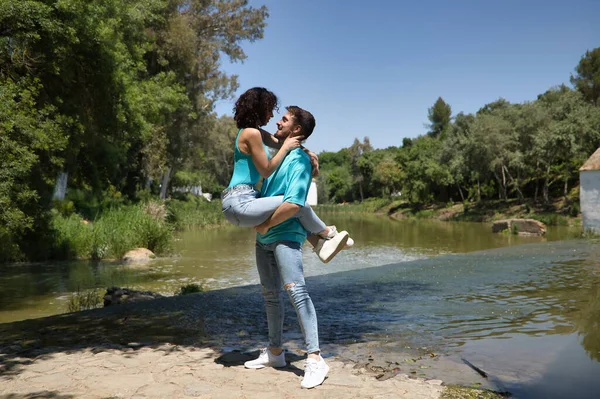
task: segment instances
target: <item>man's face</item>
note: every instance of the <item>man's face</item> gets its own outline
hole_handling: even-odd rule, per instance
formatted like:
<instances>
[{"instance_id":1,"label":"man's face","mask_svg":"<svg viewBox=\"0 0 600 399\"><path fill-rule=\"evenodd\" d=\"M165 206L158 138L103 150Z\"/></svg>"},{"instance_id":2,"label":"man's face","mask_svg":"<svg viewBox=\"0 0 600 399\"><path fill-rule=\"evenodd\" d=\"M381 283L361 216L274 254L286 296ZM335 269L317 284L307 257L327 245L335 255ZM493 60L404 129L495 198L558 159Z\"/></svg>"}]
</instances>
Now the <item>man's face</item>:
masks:
<instances>
[{"instance_id":1,"label":"man's face","mask_svg":"<svg viewBox=\"0 0 600 399\"><path fill-rule=\"evenodd\" d=\"M295 119L293 115L287 112L277 124L278 131L273 135L279 139L285 139L290 135L299 133L300 129L300 126L295 124Z\"/></svg>"}]
</instances>

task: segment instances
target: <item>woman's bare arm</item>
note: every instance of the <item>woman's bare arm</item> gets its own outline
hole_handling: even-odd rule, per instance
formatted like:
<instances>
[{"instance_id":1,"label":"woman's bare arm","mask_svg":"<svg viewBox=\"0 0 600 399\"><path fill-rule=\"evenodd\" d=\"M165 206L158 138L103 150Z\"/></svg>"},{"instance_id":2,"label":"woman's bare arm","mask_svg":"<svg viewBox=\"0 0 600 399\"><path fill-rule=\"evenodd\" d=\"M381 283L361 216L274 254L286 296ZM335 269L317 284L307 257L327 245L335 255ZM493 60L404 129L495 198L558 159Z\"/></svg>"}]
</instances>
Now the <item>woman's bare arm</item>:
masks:
<instances>
[{"instance_id":1,"label":"woman's bare arm","mask_svg":"<svg viewBox=\"0 0 600 399\"><path fill-rule=\"evenodd\" d=\"M243 130L240 136L240 150L245 153L251 155L253 163L262 177L267 178L276 170L289 151L300 146L299 140L296 138L289 138L284 141L276 155L271 159L268 158L263 145L262 133L258 129L248 128Z\"/></svg>"}]
</instances>

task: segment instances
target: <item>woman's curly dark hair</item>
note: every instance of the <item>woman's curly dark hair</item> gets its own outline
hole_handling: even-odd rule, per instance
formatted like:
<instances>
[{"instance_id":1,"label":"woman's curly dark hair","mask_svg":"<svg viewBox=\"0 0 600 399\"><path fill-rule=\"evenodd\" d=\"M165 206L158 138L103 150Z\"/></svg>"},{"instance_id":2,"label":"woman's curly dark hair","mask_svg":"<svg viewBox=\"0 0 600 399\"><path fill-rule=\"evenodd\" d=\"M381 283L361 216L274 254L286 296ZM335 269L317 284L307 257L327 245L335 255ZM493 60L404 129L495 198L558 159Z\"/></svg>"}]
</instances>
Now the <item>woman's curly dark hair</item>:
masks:
<instances>
[{"instance_id":1,"label":"woman's curly dark hair","mask_svg":"<svg viewBox=\"0 0 600 399\"><path fill-rule=\"evenodd\" d=\"M238 128L257 128L267 124L267 113L278 109L278 101L277 97L273 92L261 87L255 87L248 90L239 97L233 109L234 113L234 118Z\"/></svg>"}]
</instances>

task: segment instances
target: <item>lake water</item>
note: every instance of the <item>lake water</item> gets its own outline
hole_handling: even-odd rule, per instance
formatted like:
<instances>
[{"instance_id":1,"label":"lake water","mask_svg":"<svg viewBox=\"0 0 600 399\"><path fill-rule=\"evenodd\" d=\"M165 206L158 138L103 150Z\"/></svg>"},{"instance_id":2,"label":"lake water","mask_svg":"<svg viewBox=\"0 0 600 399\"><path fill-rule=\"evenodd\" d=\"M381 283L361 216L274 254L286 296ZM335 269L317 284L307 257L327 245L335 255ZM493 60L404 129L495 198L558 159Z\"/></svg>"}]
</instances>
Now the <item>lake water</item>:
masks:
<instances>
[{"instance_id":1,"label":"lake water","mask_svg":"<svg viewBox=\"0 0 600 399\"><path fill-rule=\"evenodd\" d=\"M304 256L307 279L317 307L324 342L342 345L359 342L377 343L370 350L381 355L404 351L405 346L426 347L468 360L490 374L488 385L512 392L522 398L595 398L600 390L600 246L597 241L577 239L578 229L549 226L547 237L535 238L491 233L491 225L474 223L449 223L420 220L397 221L377 216L325 214L327 221L349 231L356 242L355 247L341 253L325 266L306 246ZM196 282L211 290L256 284L258 280L254 262L254 234L248 230L226 227L183 233L177 243L178 256L155 261L148 267L126 267L115 263L70 262L0 266L0 323L65 312L68 294L78 289L116 285L171 294L180 286Z\"/></svg>"}]
</instances>

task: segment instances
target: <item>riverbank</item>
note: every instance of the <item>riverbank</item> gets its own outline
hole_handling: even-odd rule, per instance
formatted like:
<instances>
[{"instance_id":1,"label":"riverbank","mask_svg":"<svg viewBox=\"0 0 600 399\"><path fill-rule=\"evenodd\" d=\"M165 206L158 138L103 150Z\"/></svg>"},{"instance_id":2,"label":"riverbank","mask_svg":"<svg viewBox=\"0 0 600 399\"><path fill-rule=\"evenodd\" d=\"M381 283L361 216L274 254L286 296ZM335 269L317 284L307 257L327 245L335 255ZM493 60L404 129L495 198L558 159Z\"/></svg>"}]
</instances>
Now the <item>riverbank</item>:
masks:
<instances>
[{"instance_id":1,"label":"riverbank","mask_svg":"<svg viewBox=\"0 0 600 399\"><path fill-rule=\"evenodd\" d=\"M165 298L146 303L133 304L12 323L0 324L0 399L22 399L34 397L63 399L86 398L180 398L184 397L223 398L307 397L312 398L405 398L423 399L446 398L498 398L503 397L481 389L468 389L469 396L463 395L466 388L444 387L438 378L412 376L409 364L374 358L360 348L361 358L352 360L336 354L336 347L324 347L324 353L331 368L330 375L323 385L310 391L300 390L304 358L299 337L285 342L288 367L281 369L248 370L243 367L243 362L257 355L256 345L265 339L262 323L249 324L244 316L224 319L205 310L216 296L202 293L178 297ZM448 364L441 357L429 359L428 374L435 373L435 364L440 364L440 370L449 368ZM455 373L474 373L463 366L456 365ZM220 297L221 301L235 301L230 297Z\"/></svg>"},{"instance_id":2,"label":"riverbank","mask_svg":"<svg viewBox=\"0 0 600 399\"><path fill-rule=\"evenodd\" d=\"M535 203L531 201L520 203L516 200L503 201L501 200L474 202L430 204L418 207L399 200L369 199L361 203L352 204L320 205L315 207L315 212L356 213L367 213L387 216L397 219L411 218L416 219L430 219L443 221L490 222L503 219L516 218L529 218L537 220L551 226L581 226L581 218L578 201L568 202L563 199L557 200L549 204Z\"/></svg>"},{"instance_id":3,"label":"riverbank","mask_svg":"<svg viewBox=\"0 0 600 399\"><path fill-rule=\"evenodd\" d=\"M30 242L25 243L28 247L36 246L38 250L32 255L26 255L32 251L11 247L11 251L2 252L4 247L0 246L0 260L5 263L14 262L77 260L120 260L127 251L137 248L147 248L159 256L172 254L177 232L193 229L198 229L221 225L226 222L222 214L220 201L208 201L201 197L190 195L181 195L176 199L169 199L165 201L148 201L135 204L121 205L104 209L93 217L86 218L76 211L72 202L68 201L57 202L45 217L47 225L43 230L42 238L34 244Z\"/></svg>"},{"instance_id":4,"label":"riverbank","mask_svg":"<svg viewBox=\"0 0 600 399\"><path fill-rule=\"evenodd\" d=\"M165 201L151 201L105 209L90 221L74 211L72 203L58 203L49 215L49 230L42 240L36 243L35 259L24 255L25 251L0 254L0 258L5 262L59 260L119 260L129 250L140 247L149 249L159 256L172 254L177 232L201 229L228 224L221 212L221 202L217 200L211 202L192 195L185 195ZM578 202L556 201L549 205L530 202L520 204L516 200L467 203L433 204L419 207L397 200L378 198L370 198L361 203L320 205L313 207L317 213L361 213L388 216L395 219L429 219L446 221L492 222L496 220L511 218L532 218L551 226L581 226L581 219Z\"/></svg>"}]
</instances>

